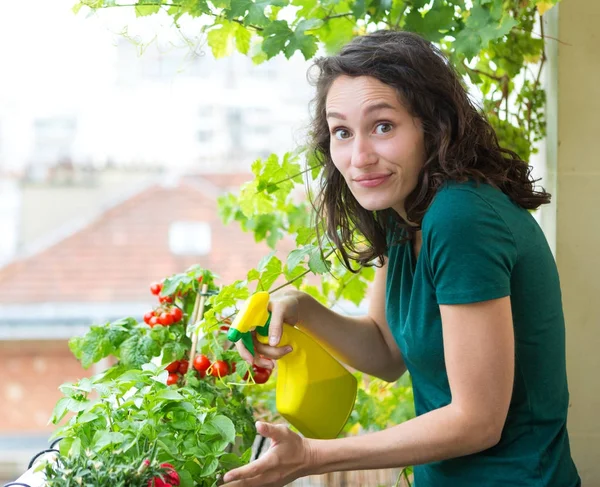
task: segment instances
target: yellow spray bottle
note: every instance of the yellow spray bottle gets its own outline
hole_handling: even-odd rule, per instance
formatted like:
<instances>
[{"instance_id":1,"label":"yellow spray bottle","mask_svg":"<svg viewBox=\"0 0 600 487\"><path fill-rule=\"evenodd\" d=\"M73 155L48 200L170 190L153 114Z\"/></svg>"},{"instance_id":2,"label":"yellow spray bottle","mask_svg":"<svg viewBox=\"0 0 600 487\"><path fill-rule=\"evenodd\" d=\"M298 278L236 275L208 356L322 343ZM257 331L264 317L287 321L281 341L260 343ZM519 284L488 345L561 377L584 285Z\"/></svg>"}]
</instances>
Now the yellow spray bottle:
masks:
<instances>
[{"instance_id":1,"label":"yellow spray bottle","mask_svg":"<svg viewBox=\"0 0 600 487\"><path fill-rule=\"evenodd\" d=\"M292 351L277 361L278 367L276 390L276 407L279 413L305 437L323 439L336 438L346 423L353 408L357 392L357 379L316 341L301 330L288 324L284 324L279 346L292 346ZM257 292L249 298L234 320L228 332L228 340L235 342L241 339L248 350L254 355L254 350L251 332L256 329L258 342L268 343L270 316L268 309L269 296L268 292Z\"/></svg>"}]
</instances>

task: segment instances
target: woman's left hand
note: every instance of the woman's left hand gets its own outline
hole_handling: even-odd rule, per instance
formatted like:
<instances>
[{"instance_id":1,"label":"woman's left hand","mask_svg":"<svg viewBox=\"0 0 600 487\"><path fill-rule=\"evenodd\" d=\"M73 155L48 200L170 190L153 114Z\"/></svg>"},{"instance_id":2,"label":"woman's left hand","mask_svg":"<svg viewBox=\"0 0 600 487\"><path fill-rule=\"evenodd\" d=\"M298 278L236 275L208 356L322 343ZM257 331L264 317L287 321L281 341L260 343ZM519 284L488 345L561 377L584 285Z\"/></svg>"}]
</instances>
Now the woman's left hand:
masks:
<instances>
[{"instance_id":1,"label":"woman's left hand","mask_svg":"<svg viewBox=\"0 0 600 487\"><path fill-rule=\"evenodd\" d=\"M252 463L228 472L224 477L225 483L223 487L283 487L300 477L310 474L311 457L309 441L295 433L285 426L258 422L256 426L259 434L271 440L271 446L266 454Z\"/></svg>"}]
</instances>

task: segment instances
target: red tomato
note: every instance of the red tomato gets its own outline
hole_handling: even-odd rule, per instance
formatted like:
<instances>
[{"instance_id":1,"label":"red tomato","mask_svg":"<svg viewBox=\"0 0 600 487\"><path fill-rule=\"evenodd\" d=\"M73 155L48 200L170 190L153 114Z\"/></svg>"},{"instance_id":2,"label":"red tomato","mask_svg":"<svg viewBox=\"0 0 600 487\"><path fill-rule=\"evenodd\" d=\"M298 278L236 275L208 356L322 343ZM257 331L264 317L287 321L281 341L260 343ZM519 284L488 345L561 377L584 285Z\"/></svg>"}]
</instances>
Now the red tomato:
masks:
<instances>
[{"instance_id":1,"label":"red tomato","mask_svg":"<svg viewBox=\"0 0 600 487\"><path fill-rule=\"evenodd\" d=\"M177 384L177 383L179 379L179 375L175 373L170 373L168 376L167 381L167 385L170 385Z\"/></svg>"},{"instance_id":2,"label":"red tomato","mask_svg":"<svg viewBox=\"0 0 600 487\"><path fill-rule=\"evenodd\" d=\"M211 363L207 356L203 355L197 355L194 359L193 366L196 370L200 372L204 372L209 368Z\"/></svg>"},{"instance_id":3,"label":"red tomato","mask_svg":"<svg viewBox=\"0 0 600 487\"><path fill-rule=\"evenodd\" d=\"M151 327L155 326L161 323L159 323L159 318L156 316L152 316L149 321L148 325Z\"/></svg>"},{"instance_id":4,"label":"red tomato","mask_svg":"<svg viewBox=\"0 0 600 487\"><path fill-rule=\"evenodd\" d=\"M180 365L180 361L178 361L176 360L165 367L165 371L166 370L170 373L174 373L178 371Z\"/></svg>"},{"instance_id":5,"label":"red tomato","mask_svg":"<svg viewBox=\"0 0 600 487\"><path fill-rule=\"evenodd\" d=\"M150 287L151 294L158 295L162 289L162 284L160 283L153 283Z\"/></svg>"},{"instance_id":6,"label":"red tomato","mask_svg":"<svg viewBox=\"0 0 600 487\"><path fill-rule=\"evenodd\" d=\"M263 384L267 382L270 377L270 374L264 370L260 370L262 371L256 371L253 373L253 377L256 384Z\"/></svg>"},{"instance_id":7,"label":"red tomato","mask_svg":"<svg viewBox=\"0 0 600 487\"><path fill-rule=\"evenodd\" d=\"M264 368L256 365L253 365L253 371L256 372L265 372L269 374L270 375L272 371L271 370L271 369Z\"/></svg>"},{"instance_id":8,"label":"red tomato","mask_svg":"<svg viewBox=\"0 0 600 487\"><path fill-rule=\"evenodd\" d=\"M173 324L173 318L171 314L166 312L164 312L160 315L159 320L160 325L168 326L172 324Z\"/></svg>"},{"instance_id":9,"label":"red tomato","mask_svg":"<svg viewBox=\"0 0 600 487\"><path fill-rule=\"evenodd\" d=\"M179 307L175 306L174 305L169 312L171 315L173 319L173 323L177 323L181 320L183 316L183 312L182 311Z\"/></svg>"},{"instance_id":10,"label":"red tomato","mask_svg":"<svg viewBox=\"0 0 600 487\"><path fill-rule=\"evenodd\" d=\"M236 363L234 362L232 362L228 365L230 365L230 373L233 374L236 370Z\"/></svg>"},{"instance_id":11,"label":"red tomato","mask_svg":"<svg viewBox=\"0 0 600 487\"><path fill-rule=\"evenodd\" d=\"M217 360L212 364L212 368L211 375L215 377L223 377L229 374L229 367L227 363L221 360Z\"/></svg>"},{"instance_id":12,"label":"red tomato","mask_svg":"<svg viewBox=\"0 0 600 487\"><path fill-rule=\"evenodd\" d=\"M203 277L202 275L197 278L198 283L202 283Z\"/></svg>"},{"instance_id":13,"label":"red tomato","mask_svg":"<svg viewBox=\"0 0 600 487\"><path fill-rule=\"evenodd\" d=\"M187 360L182 360L180 361L179 370L178 368L179 373L183 375L186 374L189 368L189 361Z\"/></svg>"},{"instance_id":14,"label":"red tomato","mask_svg":"<svg viewBox=\"0 0 600 487\"><path fill-rule=\"evenodd\" d=\"M159 299L160 303L173 303L173 298L170 296L159 296Z\"/></svg>"},{"instance_id":15,"label":"red tomato","mask_svg":"<svg viewBox=\"0 0 600 487\"><path fill-rule=\"evenodd\" d=\"M146 324L149 324L150 320L154 315L154 311L147 311L149 312L145 313L143 319Z\"/></svg>"}]
</instances>

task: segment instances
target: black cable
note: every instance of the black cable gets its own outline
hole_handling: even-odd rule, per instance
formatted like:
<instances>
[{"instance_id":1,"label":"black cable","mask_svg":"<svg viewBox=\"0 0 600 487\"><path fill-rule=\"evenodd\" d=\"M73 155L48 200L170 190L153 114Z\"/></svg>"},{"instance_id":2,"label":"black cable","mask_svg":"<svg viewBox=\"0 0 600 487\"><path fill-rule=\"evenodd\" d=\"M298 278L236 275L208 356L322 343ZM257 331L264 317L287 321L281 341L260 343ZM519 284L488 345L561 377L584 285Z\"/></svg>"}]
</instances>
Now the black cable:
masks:
<instances>
[{"instance_id":1,"label":"black cable","mask_svg":"<svg viewBox=\"0 0 600 487\"><path fill-rule=\"evenodd\" d=\"M267 437L261 436L259 442L255 455L253 460L257 460L259 457L261 453L265 443Z\"/></svg>"},{"instance_id":2,"label":"black cable","mask_svg":"<svg viewBox=\"0 0 600 487\"><path fill-rule=\"evenodd\" d=\"M62 440L63 438L64 437L59 437L61 438L58 438L51 443L49 448L55 448L56 444Z\"/></svg>"},{"instance_id":3,"label":"black cable","mask_svg":"<svg viewBox=\"0 0 600 487\"><path fill-rule=\"evenodd\" d=\"M5 484L4 487L20 486L23 487L32 487L28 484L17 482L10 482L12 483Z\"/></svg>"},{"instance_id":4,"label":"black cable","mask_svg":"<svg viewBox=\"0 0 600 487\"><path fill-rule=\"evenodd\" d=\"M32 457L28 466L28 470L32 468L35 461L38 458L42 455L46 453L53 452L60 453L58 449L50 448L51 449L46 449L41 451Z\"/></svg>"}]
</instances>

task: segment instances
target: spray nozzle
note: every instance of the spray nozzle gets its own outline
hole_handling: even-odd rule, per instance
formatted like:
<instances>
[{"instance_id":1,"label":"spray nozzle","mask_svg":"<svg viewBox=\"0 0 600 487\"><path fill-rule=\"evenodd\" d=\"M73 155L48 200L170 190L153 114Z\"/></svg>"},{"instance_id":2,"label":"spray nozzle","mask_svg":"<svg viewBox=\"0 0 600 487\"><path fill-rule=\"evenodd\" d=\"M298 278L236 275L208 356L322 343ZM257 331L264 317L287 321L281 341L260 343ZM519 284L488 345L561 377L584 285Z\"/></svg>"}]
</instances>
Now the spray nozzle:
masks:
<instances>
[{"instance_id":1,"label":"spray nozzle","mask_svg":"<svg viewBox=\"0 0 600 487\"><path fill-rule=\"evenodd\" d=\"M255 353L251 331L255 330L260 336L268 336L271 314L268 310L269 294L266 292L257 292L248 299L240 311L231 325L227 335L228 339L233 342L238 342L240 338L245 346L253 356Z\"/></svg>"}]
</instances>

